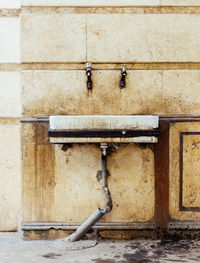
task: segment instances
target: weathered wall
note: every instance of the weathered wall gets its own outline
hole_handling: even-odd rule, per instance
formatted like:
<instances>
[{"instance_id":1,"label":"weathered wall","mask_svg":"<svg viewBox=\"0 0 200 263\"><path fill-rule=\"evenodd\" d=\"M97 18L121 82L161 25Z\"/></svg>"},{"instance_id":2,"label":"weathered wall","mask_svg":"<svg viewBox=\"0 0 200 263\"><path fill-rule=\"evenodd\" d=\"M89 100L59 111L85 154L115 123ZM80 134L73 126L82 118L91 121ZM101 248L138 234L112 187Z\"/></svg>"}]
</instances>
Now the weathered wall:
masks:
<instances>
[{"instance_id":1,"label":"weathered wall","mask_svg":"<svg viewBox=\"0 0 200 263\"><path fill-rule=\"evenodd\" d=\"M200 166L199 157L200 128L200 122L196 123L177 123L171 127L170 136L170 207L170 217L174 220L187 220L185 221L194 220L200 221L200 204L199 191L200 187L199 182L199 164Z\"/></svg>"},{"instance_id":2,"label":"weathered wall","mask_svg":"<svg viewBox=\"0 0 200 263\"><path fill-rule=\"evenodd\" d=\"M14 230L17 226L17 219L20 209L21 160L20 155L20 118L30 118L40 115L65 114L200 114L200 96L198 95L200 82L200 0L181 0L177 1L163 0L112 0L108 1L58 0L22 0L22 8L19 1L3 1L0 6L0 33L2 37L0 45L0 140L3 146L1 152L5 159L0 165L3 191L0 200L3 213L0 217L0 230ZM22 129L23 171L23 203L22 222L42 221L71 222L81 222L98 206L103 206L101 188L96 179L96 173L100 168L100 151L94 146L75 146L65 152L58 146L50 145L47 139L43 139L35 123L23 123ZM154 154L150 148L142 148L136 145L122 147L107 160L111 175L109 182L114 204L114 210L104 218L104 222L150 222L154 216ZM183 219L172 205L178 203L176 186L173 182L174 177L170 175L171 185L170 214L173 219ZM85 62L93 62L93 90L89 93L86 88ZM125 62L127 70L126 88L119 89L120 70ZM188 191L192 186L185 187L184 203L192 202ZM39 126L46 136L46 128ZM12 216L7 220L8 214ZM172 142L174 148L176 143ZM15 209L10 209L14 205Z\"/></svg>"},{"instance_id":3,"label":"weathered wall","mask_svg":"<svg viewBox=\"0 0 200 263\"><path fill-rule=\"evenodd\" d=\"M20 63L20 24L19 17L13 16L5 16L0 15L0 33L1 37L0 46L0 69L5 69L0 71L0 189L1 187L0 196L0 231L12 231L17 229L18 219L20 217L21 197L21 140L19 119L21 116L20 72L15 68L11 72L9 65L15 65ZM0 8L11 8L9 11L11 12L13 8L19 8L20 4L19 1L15 1L0 1Z\"/></svg>"},{"instance_id":4,"label":"weathered wall","mask_svg":"<svg viewBox=\"0 0 200 263\"><path fill-rule=\"evenodd\" d=\"M22 137L24 138L22 142L24 163L23 168L23 207L23 221L27 222L38 221L43 222L47 221L56 222L80 222L84 220L98 207L105 207L104 196L101 185L96 178L97 171L101 169L101 153L98 145L77 145L65 150L62 145L55 145L50 144L47 137L48 123L23 123L23 132ZM113 201L113 210L103 218L103 222L144 222L152 219L154 215L154 157L151 148L131 145L127 145L122 147L108 158L108 163L109 171L111 175L108 180Z\"/></svg>"}]
</instances>

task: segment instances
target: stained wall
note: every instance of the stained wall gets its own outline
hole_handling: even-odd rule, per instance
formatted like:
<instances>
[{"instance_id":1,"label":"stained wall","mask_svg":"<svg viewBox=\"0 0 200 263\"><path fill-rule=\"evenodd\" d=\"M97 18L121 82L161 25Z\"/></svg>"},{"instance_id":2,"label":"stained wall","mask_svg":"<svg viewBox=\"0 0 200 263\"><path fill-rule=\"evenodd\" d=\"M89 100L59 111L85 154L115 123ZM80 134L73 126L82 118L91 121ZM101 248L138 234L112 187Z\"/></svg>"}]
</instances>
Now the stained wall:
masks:
<instances>
[{"instance_id":1,"label":"stained wall","mask_svg":"<svg viewBox=\"0 0 200 263\"><path fill-rule=\"evenodd\" d=\"M19 120L22 116L21 103L21 95L20 72L17 66L20 62L20 20L19 16L12 16L2 15L2 9L0 10L0 33L1 37L0 46L0 119L0 189L1 187L0 196L0 209L1 213L0 218L0 231L10 231L17 230L19 218L20 218L21 200L21 145L20 124ZM6 13L12 13L12 10L20 8L20 5L19 1L0 1L0 8L6 9Z\"/></svg>"},{"instance_id":2,"label":"stained wall","mask_svg":"<svg viewBox=\"0 0 200 263\"><path fill-rule=\"evenodd\" d=\"M39 115L72 114L200 114L200 96L198 96L200 81L200 0L181 0L177 1L161 0L108 1L38 0L23 0L21 1L2 1L0 13L0 32L3 37L0 46L0 122L1 155L6 159L0 165L3 190L0 200L3 212L0 218L0 230L16 230L18 219L21 214L21 222L51 221L58 222L81 222L98 206L104 205L100 184L96 179L96 174L100 167L100 150L94 145L77 145L63 152L62 146L49 145L48 139L43 138L38 129L43 130L45 135L48 127L29 123L20 124L20 118L33 118ZM109 183L113 199L114 210L104 218L104 222L145 222L152 221L154 216L155 198L154 149L137 145L128 145L120 147L108 160L108 168L110 172ZM85 62L93 62L93 90L89 93L86 87ZM120 72L125 63L127 70L126 88L119 88ZM21 164L23 169L22 192L21 189ZM186 202L191 202L190 195L185 194ZM172 203L177 201L176 194L172 194ZM21 212L21 191L23 196ZM177 218L172 210L172 217ZM21 148L22 152L23 166L21 159ZM176 193L173 185L172 193ZM188 192L189 186L183 191ZM10 215L10 221L5 219ZM186 168L190 172L190 165ZM14 205L15 209L10 208Z\"/></svg>"}]
</instances>

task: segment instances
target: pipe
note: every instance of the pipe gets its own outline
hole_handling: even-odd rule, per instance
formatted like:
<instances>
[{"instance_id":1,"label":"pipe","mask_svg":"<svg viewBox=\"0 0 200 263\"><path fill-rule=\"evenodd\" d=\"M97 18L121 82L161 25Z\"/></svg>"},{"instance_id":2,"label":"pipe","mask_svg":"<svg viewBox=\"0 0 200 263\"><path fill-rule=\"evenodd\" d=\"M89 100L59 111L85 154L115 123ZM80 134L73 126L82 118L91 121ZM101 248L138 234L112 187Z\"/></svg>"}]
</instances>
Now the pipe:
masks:
<instances>
[{"instance_id":1,"label":"pipe","mask_svg":"<svg viewBox=\"0 0 200 263\"><path fill-rule=\"evenodd\" d=\"M107 170L107 150L108 146L107 143L103 143L100 145L102 152L102 159L101 157L102 163L102 186L104 193L106 201L106 208L102 209L100 209L98 208L88 219L79 226L75 232L70 235L67 239L68 241L72 242L80 240L88 231L88 230L92 228L92 226L96 224L103 216L105 214L111 211L112 209L112 201L110 193L107 182L108 171Z\"/></svg>"},{"instance_id":2,"label":"pipe","mask_svg":"<svg viewBox=\"0 0 200 263\"><path fill-rule=\"evenodd\" d=\"M108 186L107 179L108 175L107 164L107 151L108 145L107 143L103 143L101 144L102 154L102 186L106 200L106 213L110 212L112 209L112 202L110 192Z\"/></svg>"},{"instance_id":3,"label":"pipe","mask_svg":"<svg viewBox=\"0 0 200 263\"><path fill-rule=\"evenodd\" d=\"M102 185L103 189L105 187L107 187L107 150L108 146L107 143L102 143L100 147L101 147L102 153L101 159L102 163Z\"/></svg>"},{"instance_id":4,"label":"pipe","mask_svg":"<svg viewBox=\"0 0 200 263\"><path fill-rule=\"evenodd\" d=\"M78 229L68 237L68 241L72 242L77 241L86 233L87 233L90 228L98 221L99 221L104 214L105 214L102 210L98 208L84 223L83 222L79 228L78 226Z\"/></svg>"}]
</instances>

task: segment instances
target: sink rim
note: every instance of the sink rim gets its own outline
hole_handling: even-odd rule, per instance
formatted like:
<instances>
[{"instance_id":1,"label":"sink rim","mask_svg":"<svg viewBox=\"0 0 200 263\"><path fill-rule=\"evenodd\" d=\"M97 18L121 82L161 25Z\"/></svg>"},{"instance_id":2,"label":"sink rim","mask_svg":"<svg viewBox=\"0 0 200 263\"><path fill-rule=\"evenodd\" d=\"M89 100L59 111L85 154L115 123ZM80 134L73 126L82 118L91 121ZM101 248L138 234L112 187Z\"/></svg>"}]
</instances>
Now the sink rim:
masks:
<instances>
[{"instance_id":1,"label":"sink rim","mask_svg":"<svg viewBox=\"0 0 200 263\"><path fill-rule=\"evenodd\" d=\"M50 130L152 130L159 127L159 115L51 115L49 118L49 122Z\"/></svg>"}]
</instances>

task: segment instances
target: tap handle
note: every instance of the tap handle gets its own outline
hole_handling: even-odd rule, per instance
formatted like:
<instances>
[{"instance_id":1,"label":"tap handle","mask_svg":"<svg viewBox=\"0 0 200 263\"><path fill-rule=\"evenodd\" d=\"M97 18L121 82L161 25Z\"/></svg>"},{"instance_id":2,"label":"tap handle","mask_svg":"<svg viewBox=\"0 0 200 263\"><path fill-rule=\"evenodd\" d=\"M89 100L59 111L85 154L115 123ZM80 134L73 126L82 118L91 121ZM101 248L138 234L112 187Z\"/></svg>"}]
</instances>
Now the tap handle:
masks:
<instances>
[{"instance_id":1,"label":"tap handle","mask_svg":"<svg viewBox=\"0 0 200 263\"><path fill-rule=\"evenodd\" d=\"M92 89L92 80L91 78L92 72L91 73L92 63L86 63L86 68L87 82L87 89L90 90Z\"/></svg>"},{"instance_id":2,"label":"tap handle","mask_svg":"<svg viewBox=\"0 0 200 263\"><path fill-rule=\"evenodd\" d=\"M120 87L123 88L125 87L125 79L127 72L126 71L125 64L122 70L121 69L121 74Z\"/></svg>"}]
</instances>

